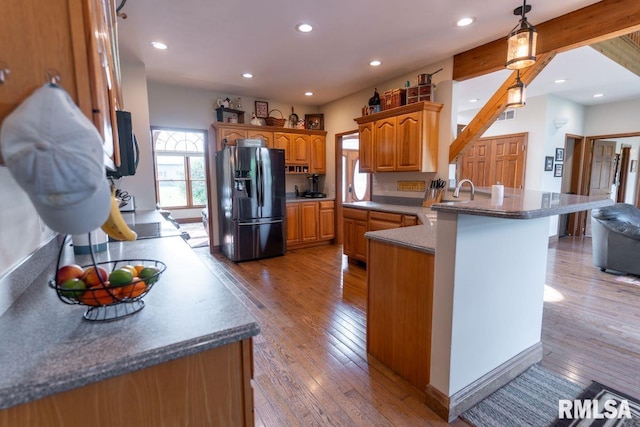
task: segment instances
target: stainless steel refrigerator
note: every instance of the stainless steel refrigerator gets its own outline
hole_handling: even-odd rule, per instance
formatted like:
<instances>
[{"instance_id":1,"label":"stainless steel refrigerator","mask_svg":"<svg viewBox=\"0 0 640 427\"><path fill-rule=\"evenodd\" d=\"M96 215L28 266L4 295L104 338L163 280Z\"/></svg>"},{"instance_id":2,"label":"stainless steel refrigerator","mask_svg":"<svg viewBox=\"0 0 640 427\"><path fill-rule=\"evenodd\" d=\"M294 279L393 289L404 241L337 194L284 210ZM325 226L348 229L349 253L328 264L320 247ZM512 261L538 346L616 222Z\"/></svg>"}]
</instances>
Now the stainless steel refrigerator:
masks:
<instances>
[{"instance_id":1,"label":"stainless steel refrigerator","mask_svg":"<svg viewBox=\"0 0 640 427\"><path fill-rule=\"evenodd\" d=\"M263 141L245 140L238 140L238 146L230 146L216 153L216 166L220 239L222 251L232 261L242 261L284 255L286 246L285 233L286 202L285 197L285 170L284 149L270 149L260 146Z\"/></svg>"}]
</instances>

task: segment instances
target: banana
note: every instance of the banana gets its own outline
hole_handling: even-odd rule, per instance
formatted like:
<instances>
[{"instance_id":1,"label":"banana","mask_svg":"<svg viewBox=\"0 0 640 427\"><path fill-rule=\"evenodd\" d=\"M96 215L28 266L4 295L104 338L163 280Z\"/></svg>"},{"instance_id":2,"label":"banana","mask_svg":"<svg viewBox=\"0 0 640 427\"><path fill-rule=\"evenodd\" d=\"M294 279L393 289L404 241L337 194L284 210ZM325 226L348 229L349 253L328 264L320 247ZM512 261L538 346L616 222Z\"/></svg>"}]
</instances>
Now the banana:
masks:
<instances>
[{"instance_id":1,"label":"banana","mask_svg":"<svg viewBox=\"0 0 640 427\"><path fill-rule=\"evenodd\" d=\"M135 241L138 235L132 230L129 227L126 223L119 209L119 203L115 196L115 192L112 190L112 196L110 213L108 218L101 228L107 235L116 240Z\"/></svg>"}]
</instances>

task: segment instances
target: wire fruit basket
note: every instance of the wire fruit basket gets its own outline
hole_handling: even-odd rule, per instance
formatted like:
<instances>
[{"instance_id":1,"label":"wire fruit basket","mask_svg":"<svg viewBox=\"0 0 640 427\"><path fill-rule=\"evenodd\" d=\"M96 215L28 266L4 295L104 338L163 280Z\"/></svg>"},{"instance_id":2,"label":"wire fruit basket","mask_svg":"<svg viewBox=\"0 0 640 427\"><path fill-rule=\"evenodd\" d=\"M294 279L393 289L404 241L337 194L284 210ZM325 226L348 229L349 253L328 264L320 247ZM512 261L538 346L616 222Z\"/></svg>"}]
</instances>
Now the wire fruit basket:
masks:
<instances>
[{"instance_id":1,"label":"wire fruit basket","mask_svg":"<svg viewBox=\"0 0 640 427\"><path fill-rule=\"evenodd\" d=\"M49 281L49 286L55 290L59 299L65 304L76 305L84 305L89 307L84 314L85 319L95 321L115 320L136 313L146 305L142 299L158 281L167 266L161 261L149 259L127 259L96 262L93 251L91 251L92 264L82 266L74 264L61 266L62 253L68 236L63 239L58 257L55 277Z\"/></svg>"}]
</instances>

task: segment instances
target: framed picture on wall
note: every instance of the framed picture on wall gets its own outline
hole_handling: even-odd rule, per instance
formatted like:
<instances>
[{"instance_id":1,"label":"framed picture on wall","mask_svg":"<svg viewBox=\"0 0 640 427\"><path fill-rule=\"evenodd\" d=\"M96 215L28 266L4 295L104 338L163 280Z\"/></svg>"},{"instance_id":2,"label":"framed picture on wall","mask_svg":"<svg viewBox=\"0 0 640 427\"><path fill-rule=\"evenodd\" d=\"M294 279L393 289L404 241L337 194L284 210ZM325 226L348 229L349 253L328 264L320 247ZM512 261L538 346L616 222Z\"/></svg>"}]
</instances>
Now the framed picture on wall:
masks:
<instances>
[{"instance_id":1,"label":"framed picture on wall","mask_svg":"<svg viewBox=\"0 0 640 427\"><path fill-rule=\"evenodd\" d=\"M564 148L556 148L555 157L555 161L558 162L563 162L564 160Z\"/></svg>"},{"instance_id":2,"label":"framed picture on wall","mask_svg":"<svg viewBox=\"0 0 640 427\"><path fill-rule=\"evenodd\" d=\"M553 156L546 156L545 159L545 163L544 170L547 171L551 171L553 170L554 158Z\"/></svg>"},{"instance_id":3,"label":"framed picture on wall","mask_svg":"<svg viewBox=\"0 0 640 427\"><path fill-rule=\"evenodd\" d=\"M556 163L555 165L554 172L554 177L562 177L563 173L563 164L560 164Z\"/></svg>"},{"instance_id":4,"label":"framed picture on wall","mask_svg":"<svg viewBox=\"0 0 640 427\"><path fill-rule=\"evenodd\" d=\"M315 130L324 130L324 121L323 114L305 114L305 121L306 129Z\"/></svg>"},{"instance_id":5,"label":"framed picture on wall","mask_svg":"<svg viewBox=\"0 0 640 427\"><path fill-rule=\"evenodd\" d=\"M255 109L256 117L259 118L267 118L268 116L268 102L262 101L255 101Z\"/></svg>"}]
</instances>

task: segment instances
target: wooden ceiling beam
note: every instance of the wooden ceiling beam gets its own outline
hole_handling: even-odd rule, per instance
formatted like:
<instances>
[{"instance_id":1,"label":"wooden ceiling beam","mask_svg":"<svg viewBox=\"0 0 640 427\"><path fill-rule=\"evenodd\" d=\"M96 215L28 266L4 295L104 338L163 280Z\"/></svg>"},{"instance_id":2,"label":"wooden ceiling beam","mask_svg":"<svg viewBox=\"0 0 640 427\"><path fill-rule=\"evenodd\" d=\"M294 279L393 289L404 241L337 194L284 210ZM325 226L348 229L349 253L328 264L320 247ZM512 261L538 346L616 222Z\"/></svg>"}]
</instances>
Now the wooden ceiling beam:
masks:
<instances>
[{"instance_id":1,"label":"wooden ceiling beam","mask_svg":"<svg viewBox=\"0 0 640 427\"><path fill-rule=\"evenodd\" d=\"M507 91L509 87L515 84L517 73L515 70L510 76L488 101L452 143L449 150L449 162L452 163L458 155L462 153L464 149L467 145L481 137L484 132L491 126L502 112L506 109L507 99ZM538 58L535 64L525 69L520 71L520 79L525 85L529 85L535 78L555 56L555 52L550 52L538 56Z\"/></svg>"},{"instance_id":2,"label":"wooden ceiling beam","mask_svg":"<svg viewBox=\"0 0 640 427\"><path fill-rule=\"evenodd\" d=\"M579 47L596 43L636 31L640 30L640 0L603 0L602 1L539 24L533 23L538 30L537 49L538 55L550 52L562 52ZM479 76L505 68L507 45L506 36L510 29L505 29L505 37L467 51L454 56L453 75L453 80L460 81ZM518 22L514 16L514 25Z\"/></svg>"},{"instance_id":3,"label":"wooden ceiling beam","mask_svg":"<svg viewBox=\"0 0 640 427\"><path fill-rule=\"evenodd\" d=\"M631 37L625 35L620 37L604 41L591 45L591 47L640 77L640 45L635 42Z\"/></svg>"}]
</instances>

